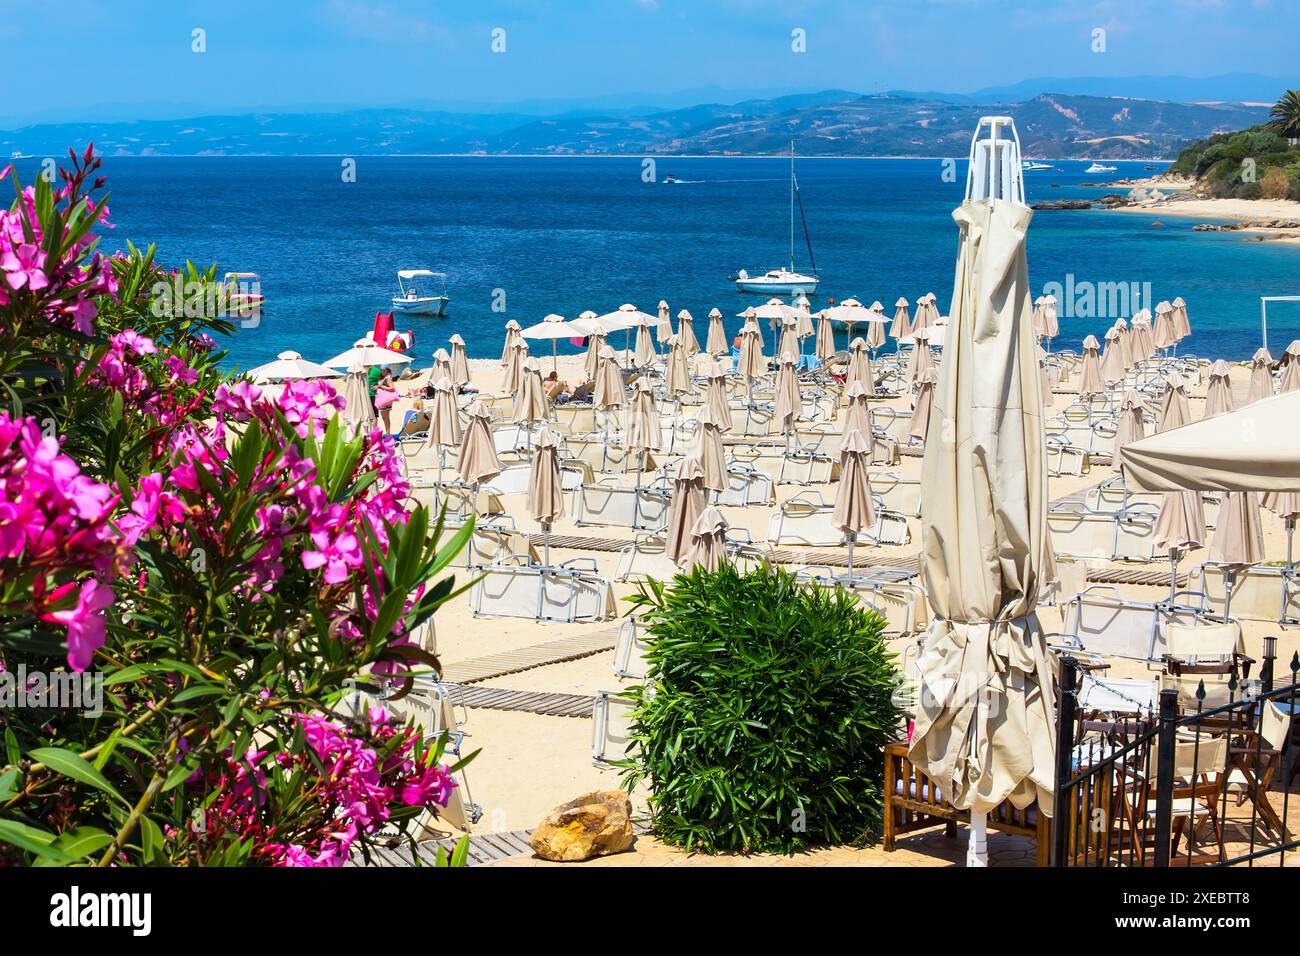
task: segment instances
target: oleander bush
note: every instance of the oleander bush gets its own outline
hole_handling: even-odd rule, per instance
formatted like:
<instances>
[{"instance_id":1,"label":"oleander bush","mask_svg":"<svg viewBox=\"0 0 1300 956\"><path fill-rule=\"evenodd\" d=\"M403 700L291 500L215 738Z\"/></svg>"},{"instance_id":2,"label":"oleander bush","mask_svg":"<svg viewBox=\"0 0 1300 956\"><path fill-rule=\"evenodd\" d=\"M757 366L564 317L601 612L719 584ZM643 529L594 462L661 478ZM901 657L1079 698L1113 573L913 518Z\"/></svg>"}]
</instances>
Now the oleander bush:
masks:
<instances>
[{"instance_id":1,"label":"oleander bush","mask_svg":"<svg viewBox=\"0 0 1300 956\"><path fill-rule=\"evenodd\" d=\"M698 567L667 585L651 580L631 600L649 623L648 679L630 692L636 702L623 783L630 789L646 781L655 833L666 842L692 851L791 852L817 844L864 843L877 832L882 818L883 747L898 733L901 714L891 696L897 676L883 637L884 619L842 590L801 587L791 573L760 568L744 574L726 562L714 573Z\"/></svg>"},{"instance_id":2,"label":"oleander bush","mask_svg":"<svg viewBox=\"0 0 1300 956\"><path fill-rule=\"evenodd\" d=\"M350 684L377 673L403 686L438 663L414 644L412 635L458 588L444 572L473 525L442 542L443 520L406 505L409 492L393 442L379 431L352 436L335 414L344 401L327 382L291 383L276 396L222 372L218 340L234 329L221 315L159 310L156 290L176 282L204 287L215 282L216 266L169 271L155 263L152 248L107 257L97 250L96 230L111 227L98 160L89 147L52 183L20 184L12 168L0 170L17 199L0 213L0 864L336 866L380 840L406 839L418 814L445 806L455 784L440 745L376 707L356 716L339 705ZM44 692L81 686L80 707Z\"/></svg>"}]
</instances>

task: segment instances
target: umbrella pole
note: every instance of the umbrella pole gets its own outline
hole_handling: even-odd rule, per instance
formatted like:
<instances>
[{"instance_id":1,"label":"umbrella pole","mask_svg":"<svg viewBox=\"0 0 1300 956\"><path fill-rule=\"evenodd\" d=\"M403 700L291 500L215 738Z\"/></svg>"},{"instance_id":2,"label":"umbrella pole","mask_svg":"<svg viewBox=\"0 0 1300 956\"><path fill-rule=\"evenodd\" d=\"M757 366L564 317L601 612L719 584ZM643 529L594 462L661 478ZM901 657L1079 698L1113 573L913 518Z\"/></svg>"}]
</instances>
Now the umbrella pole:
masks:
<instances>
[{"instance_id":1,"label":"umbrella pole","mask_svg":"<svg viewBox=\"0 0 1300 956\"><path fill-rule=\"evenodd\" d=\"M987 868L988 864L987 849L987 813L977 812L972 808L970 814L970 833L966 866L972 868Z\"/></svg>"},{"instance_id":2,"label":"umbrella pole","mask_svg":"<svg viewBox=\"0 0 1300 956\"><path fill-rule=\"evenodd\" d=\"M1234 568L1228 570L1225 576L1225 595L1224 622L1227 623L1230 619L1230 610L1234 587L1235 587L1236 569Z\"/></svg>"},{"instance_id":3,"label":"umbrella pole","mask_svg":"<svg viewBox=\"0 0 1300 956\"><path fill-rule=\"evenodd\" d=\"M1170 604L1175 604L1177 575L1177 566L1179 555L1179 549L1172 546L1169 550L1169 556L1171 573L1170 594Z\"/></svg>"},{"instance_id":4,"label":"umbrella pole","mask_svg":"<svg viewBox=\"0 0 1300 956\"><path fill-rule=\"evenodd\" d=\"M544 554L543 565L549 567L550 543L549 542L551 527L551 522L542 522L541 526L543 534L544 548Z\"/></svg>"},{"instance_id":5,"label":"umbrella pole","mask_svg":"<svg viewBox=\"0 0 1300 956\"><path fill-rule=\"evenodd\" d=\"M553 348L553 371L558 375L558 351L557 340L553 338L552 340Z\"/></svg>"},{"instance_id":6,"label":"umbrella pole","mask_svg":"<svg viewBox=\"0 0 1300 956\"><path fill-rule=\"evenodd\" d=\"M856 536L851 533L845 533L845 541L848 550L847 565L847 584L851 589L853 578L853 552Z\"/></svg>"}]
</instances>

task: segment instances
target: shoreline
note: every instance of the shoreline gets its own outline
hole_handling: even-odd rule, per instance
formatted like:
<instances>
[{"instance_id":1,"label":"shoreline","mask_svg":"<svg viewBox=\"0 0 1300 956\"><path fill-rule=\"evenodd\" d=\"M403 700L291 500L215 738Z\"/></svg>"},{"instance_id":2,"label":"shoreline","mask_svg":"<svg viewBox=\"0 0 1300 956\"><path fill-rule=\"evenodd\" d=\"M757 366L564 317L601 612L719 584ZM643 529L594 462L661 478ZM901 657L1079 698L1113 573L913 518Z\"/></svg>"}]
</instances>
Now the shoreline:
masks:
<instances>
[{"instance_id":1,"label":"shoreline","mask_svg":"<svg viewBox=\"0 0 1300 956\"><path fill-rule=\"evenodd\" d=\"M1141 189L1159 190L1167 195L1162 199L1134 204L1105 207L1105 211L1146 214L1183 218L1200 218L1208 225L1225 225L1229 228L1200 230L1208 232L1240 232L1252 237L1243 241L1265 242L1300 246L1300 201L1280 199L1197 198L1185 195L1194 183L1183 177L1154 176L1147 178L1098 184L1096 188L1116 191ZM1294 221L1297 226L1282 226L1262 225L1261 221Z\"/></svg>"}]
</instances>

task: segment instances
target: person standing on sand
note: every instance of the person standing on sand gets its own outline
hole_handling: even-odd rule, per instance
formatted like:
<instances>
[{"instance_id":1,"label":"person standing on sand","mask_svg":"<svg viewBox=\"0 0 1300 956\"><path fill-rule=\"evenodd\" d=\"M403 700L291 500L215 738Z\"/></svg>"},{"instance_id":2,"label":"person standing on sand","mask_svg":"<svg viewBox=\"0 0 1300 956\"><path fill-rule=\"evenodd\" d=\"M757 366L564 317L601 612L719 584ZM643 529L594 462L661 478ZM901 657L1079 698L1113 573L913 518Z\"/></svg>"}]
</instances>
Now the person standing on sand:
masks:
<instances>
[{"instance_id":1,"label":"person standing on sand","mask_svg":"<svg viewBox=\"0 0 1300 956\"><path fill-rule=\"evenodd\" d=\"M380 417L385 433L391 433L391 406L397 401L399 394L394 382L391 369L384 367L379 372L378 378L371 383L370 390L372 403ZM371 369L373 374L377 367Z\"/></svg>"}]
</instances>

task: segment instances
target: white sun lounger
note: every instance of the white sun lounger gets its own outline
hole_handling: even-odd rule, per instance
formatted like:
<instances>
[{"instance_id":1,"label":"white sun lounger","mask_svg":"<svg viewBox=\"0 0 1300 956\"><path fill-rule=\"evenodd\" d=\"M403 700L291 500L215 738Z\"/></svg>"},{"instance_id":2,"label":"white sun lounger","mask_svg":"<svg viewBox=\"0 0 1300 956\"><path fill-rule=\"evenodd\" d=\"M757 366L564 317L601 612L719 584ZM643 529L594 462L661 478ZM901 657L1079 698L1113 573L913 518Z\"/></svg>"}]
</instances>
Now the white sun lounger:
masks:
<instances>
[{"instance_id":1,"label":"white sun lounger","mask_svg":"<svg viewBox=\"0 0 1300 956\"><path fill-rule=\"evenodd\" d=\"M481 516L495 516L505 514L505 508L498 494L482 486L475 497L473 489L455 480L448 480L441 483L412 480L409 500L426 507L431 515L436 517L445 502L449 515L465 518L476 512Z\"/></svg>"},{"instance_id":2,"label":"white sun lounger","mask_svg":"<svg viewBox=\"0 0 1300 956\"><path fill-rule=\"evenodd\" d=\"M710 493L711 504L740 507L752 505L769 506L775 502L775 484L771 477L756 470L741 462L731 462L728 467L728 487L720 492Z\"/></svg>"},{"instance_id":3,"label":"white sun lounger","mask_svg":"<svg viewBox=\"0 0 1300 956\"><path fill-rule=\"evenodd\" d=\"M682 570L665 554L666 540L661 534L638 535L633 542L621 551L615 577L617 582L638 581L653 578L662 582L669 581Z\"/></svg>"},{"instance_id":4,"label":"white sun lounger","mask_svg":"<svg viewBox=\"0 0 1300 956\"><path fill-rule=\"evenodd\" d=\"M671 484L647 475L648 483L639 488L620 483L613 479L602 479L594 483L581 483L573 494L575 525L584 526L628 527L636 530L657 531L665 525L671 495Z\"/></svg>"},{"instance_id":5,"label":"white sun lounger","mask_svg":"<svg viewBox=\"0 0 1300 956\"><path fill-rule=\"evenodd\" d=\"M1157 680L1103 677L1084 672L1081 677L1076 706L1085 714L1094 712L1115 716L1150 716L1155 714L1159 685Z\"/></svg>"},{"instance_id":6,"label":"white sun lounger","mask_svg":"<svg viewBox=\"0 0 1300 956\"><path fill-rule=\"evenodd\" d=\"M1300 581L1283 566L1254 566L1236 573L1230 612L1234 618L1280 624L1286 626L1300 624ZM1198 579L1212 613L1222 616L1226 598L1226 576L1223 568L1210 564L1204 564L1192 570L1193 577Z\"/></svg>"},{"instance_id":7,"label":"white sun lounger","mask_svg":"<svg viewBox=\"0 0 1300 956\"><path fill-rule=\"evenodd\" d=\"M611 762L626 759L631 741L630 734L631 716L634 705L632 700L616 691L603 690L598 692L593 709L593 735L592 752L593 762L598 766L608 766Z\"/></svg>"},{"instance_id":8,"label":"white sun lounger","mask_svg":"<svg viewBox=\"0 0 1300 956\"><path fill-rule=\"evenodd\" d=\"M819 492L809 491L799 493L782 504L775 514L770 517L767 530L767 542L774 547L831 547L844 544L844 535L833 523L833 504L826 502ZM901 545L911 540L906 515L885 509L882 502L877 501L876 524L858 535L856 543L865 545L874 544Z\"/></svg>"},{"instance_id":9,"label":"white sun lounger","mask_svg":"<svg viewBox=\"0 0 1300 956\"><path fill-rule=\"evenodd\" d=\"M598 575L594 559L576 558L557 566L535 565L516 557L485 565L470 592L471 611L477 616L501 616L532 619L540 621L591 622L608 620L616 614L614 595L609 580Z\"/></svg>"},{"instance_id":10,"label":"white sun lounger","mask_svg":"<svg viewBox=\"0 0 1300 956\"><path fill-rule=\"evenodd\" d=\"M1049 476L1054 477L1083 475L1090 469L1090 459L1086 449L1072 445L1066 437L1050 433L1046 438L1046 463Z\"/></svg>"},{"instance_id":11,"label":"white sun lounger","mask_svg":"<svg viewBox=\"0 0 1300 956\"><path fill-rule=\"evenodd\" d=\"M1159 509L1140 504L1112 511L1094 511L1081 501L1057 503L1048 513L1048 524L1056 553L1078 559L1149 561L1156 557L1154 531Z\"/></svg>"},{"instance_id":12,"label":"white sun lounger","mask_svg":"<svg viewBox=\"0 0 1300 956\"><path fill-rule=\"evenodd\" d=\"M910 431L912 423L912 414L910 410L901 410L886 406L870 407L869 414L869 421L872 432L877 435L885 437L902 444L906 444L911 440Z\"/></svg>"},{"instance_id":13,"label":"white sun lounger","mask_svg":"<svg viewBox=\"0 0 1300 956\"><path fill-rule=\"evenodd\" d=\"M874 496L884 502L886 508L913 517L920 517L921 495L921 482L919 478L905 478L891 472L874 472L869 475L870 488Z\"/></svg>"},{"instance_id":14,"label":"white sun lounger","mask_svg":"<svg viewBox=\"0 0 1300 956\"><path fill-rule=\"evenodd\" d=\"M1063 631L1046 635L1053 649L1066 653L1118 658L1162 664L1166 650L1163 625L1167 623L1195 623L1204 613L1199 607L1188 604L1141 602L1123 598L1114 586L1095 585L1085 589L1062 606ZM1175 597L1197 600L1200 596L1183 593Z\"/></svg>"},{"instance_id":15,"label":"white sun lounger","mask_svg":"<svg viewBox=\"0 0 1300 956\"><path fill-rule=\"evenodd\" d=\"M643 656L648 648L647 640L648 633L640 615L633 615L626 618L620 628L615 648L612 668L615 675L621 679L644 680L648 672L648 665Z\"/></svg>"},{"instance_id":16,"label":"white sun lounger","mask_svg":"<svg viewBox=\"0 0 1300 956\"><path fill-rule=\"evenodd\" d=\"M596 430L596 421L595 410L591 405L568 404L561 404L553 407L553 420L552 427L564 435L579 435L588 434Z\"/></svg>"}]
</instances>

